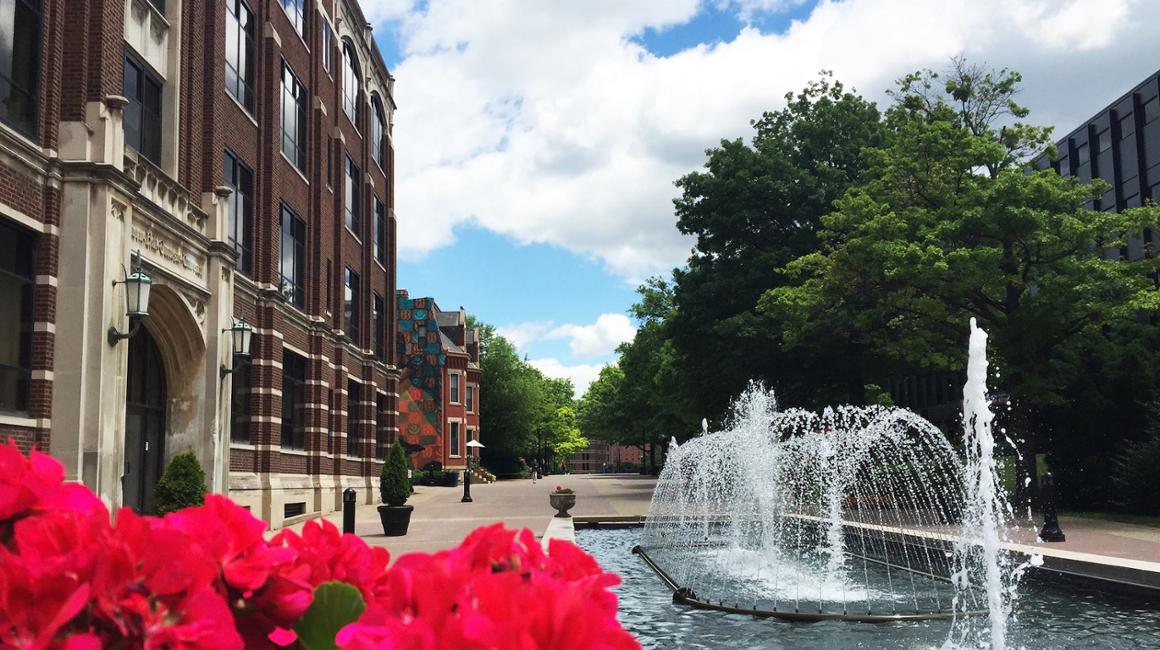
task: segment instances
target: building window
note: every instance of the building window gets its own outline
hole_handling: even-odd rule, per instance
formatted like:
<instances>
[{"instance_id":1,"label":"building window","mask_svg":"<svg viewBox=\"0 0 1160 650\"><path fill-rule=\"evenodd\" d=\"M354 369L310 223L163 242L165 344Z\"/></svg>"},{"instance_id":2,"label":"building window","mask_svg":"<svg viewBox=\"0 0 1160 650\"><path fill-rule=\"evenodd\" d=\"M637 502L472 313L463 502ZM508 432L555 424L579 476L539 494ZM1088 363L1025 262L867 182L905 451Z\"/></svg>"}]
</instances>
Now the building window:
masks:
<instances>
[{"instance_id":1,"label":"building window","mask_svg":"<svg viewBox=\"0 0 1160 650\"><path fill-rule=\"evenodd\" d=\"M460 375L453 372L450 376L450 403L460 403Z\"/></svg>"},{"instance_id":2,"label":"building window","mask_svg":"<svg viewBox=\"0 0 1160 650\"><path fill-rule=\"evenodd\" d=\"M460 422L449 422L450 432L450 455L455 456L460 456Z\"/></svg>"},{"instance_id":3,"label":"building window","mask_svg":"<svg viewBox=\"0 0 1160 650\"><path fill-rule=\"evenodd\" d=\"M305 40L307 31L307 13L305 8L306 0L280 0L281 4L297 33Z\"/></svg>"},{"instance_id":4,"label":"building window","mask_svg":"<svg viewBox=\"0 0 1160 650\"><path fill-rule=\"evenodd\" d=\"M376 260L385 266L386 264L386 224L385 205L375 196L375 218L373 237L374 256Z\"/></svg>"},{"instance_id":5,"label":"building window","mask_svg":"<svg viewBox=\"0 0 1160 650\"><path fill-rule=\"evenodd\" d=\"M225 78L227 91L248 111L253 111L254 94L253 90L254 76L253 64L254 44L254 16L252 11L244 0L226 0L227 13L226 24Z\"/></svg>"},{"instance_id":6,"label":"building window","mask_svg":"<svg viewBox=\"0 0 1160 650\"><path fill-rule=\"evenodd\" d=\"M1081 166L1090 162L1090 155L1089 153L1088 144L1084 143L1077 146L1076 148L1077 166Z\"/></svg>"},{"instance_id":7,"label":"building window","mask_svg":"<svg viewBox=\"0 0 1160 650\"><path fill-rule=\"evenodd\" d=\"M348 405L347 412L348 430L346 454L350 456L361 456L359 447L362 437L363 422L362 411L362 384L348 378L347 387Z\"/></svg>"},{"instance_id":8,"label":"building window","mask_svg":"<svg viewBox=\"0 0 1160 650\"><path fill-rule=\"evenodd\" d=\"M283 203L281 219L281 245L280 268L281 289L284 297L294 305L300 308L304 308L305 258L305 244L306 224Z\"/></svg>"},{"instance_id":9,"label":"building window","mask_svg":"<svg viewBox=\"0 0 1160 650\"><path fill-rule=\"evenodd\" d=\"M156 164L160 164L161 154L161 126L162 81L131 55L127 54L124 61L123 93L129 101L124 110L124 121L125 143Z\"/></svg>"},{"instance_id":10,"label":"building window","mask_svg":"<svg viewBox=\"0 0 1160 650\"><path fill-rule=\"evenodd\" d=\"M306 172L307 157L307 110L308 97L306 91L288 64L283 59L282 66L282 151L300 171Z\"/></svg>"},{"instance_id":11,"label":"building window","mask_svg":"<svg viewBox=\"0 0 1160 650\"><path fill-rule=\"evenodd\" d=\"M348 335L355 346L360 345L359 328L360 311L359 306L359 275L347 266L345 273L344 316L344 324Z\"/></svg>"},{"instance_id":12,"label":"building window","mask_svg":"<svg viewBox=\"0 0 1160 650\"><path fill-rule=\"evenodd\" d=\"M281 444L284 448L305 449L305 405L306 361L303 357L284 349L282 358L283 366Z\"/></svg>"},{"instance_id":13,"label":"building window","mask_svg":"<svg viewBox=\"0 0 1160 650\"><path fill-rule=\"evenodd\" d=\"M27 411L30 390L33 320L33 299L35 287L35 261L36 237L32 233L0 221L0 305L5 305L0 311L0 411Z\"/></svg>"},{"instance_id":14,"label":"building window","mask_svg":"<svg viewBox=\"0 0 1160 650\"><path fill-rule=\"evenodd\" d=\"M1099 152L1101 153L1110 149L1111 147L1111 133L1110 129L1106 129L1098 134L1098 142Z\"/></svg>"},{"instance_id":15,"label":"building window","mask_svg":"<svg viewBox=\"0 0 1160 650\"><path fill-rule=\"evenodd\" d=\"M466 398L466 410L469 412L474 412L474 399L475 387L469 384L467 387Z\"/></svg>"},{"instance_id":16,"label":"building window","mask_svg":"<svg viewBox=\"0 0 1160 650\"><path fill-rule=\"evenodd\" d=\"M41 0L2 0L0 4L0 119L20 132L31 137L35 137L37 128L38 98L38 81L40 73Z\"/></svg>"},{"instance_id":17,"label":"building window","mask_svg":"<svg viewBox=\"0 0 1160 650\"><path fill-rule=\"evenodd\" d=\"M374 293L372 303L372 331L374 339L373 344L374 356L380 360L384 360L383 354L384 350L384 343L386 336L384 328L385 324L385 312L384 314L385 303L381 295Z\"/></svg>"},{"instance_id":18,"label":"building window","mask_svg":"<svg viewBox=\"0 0 1160 650\"><path fill-rule=\"evenodd\" d=\"M386 449L388 442L388 429L389 417L387 406L387 399L386 395L382 393L378 393L376 397L376 419L375 442L375 452L372 457L379 459L385 459L386 455Z\"/></svg>"},{"instance_id":19,"label":"building window","mask_svg":"<svg viewBox=\"0 0 1160 650\"><path fill-rule=\"evenodd\" d=\"M252 276L253 208L253 183L251 170L237 159L228 149L224 155L224 183L233 190L228 200L229 222L228 242L237 254L237 270L248 276Z\"/></svg>"},{"instance_id":20,"label":"building window","mask_svg":"<svg viewBox=\"0 0 1160 650\"><path fill-rule=\"evenodd\" d=\"M361 205L360 186L360 170L348 154L346 158L345 199L345 223L347 228L357 236L361 238L360 229L361 225L360 212Z\"/></svg>"},{"instance_id":21,"label":"building window","mask_svg":"<svg viewBox=\"0 0 1160 650\"><path fill-rule=\"evenodd\" d=\"M361 90L361 78L358 67L357 57L352 46L344 41L343 48L343 76L342 80L343 106L344 111L356 129L360 128L359 97Z\"/></svg>"},{"instance_id":22,"label":"building window","mask_svg":"<svg viewBox=\"0 0 1160 650\"><path fill-rule=\"evenodd\" d=\"M231 429L230 436L232 442L244 444L252 444L250 425L251 379L251 368L250 364L244 364L232 373L231 416Z\"/></svg>"},{"instance_id":23,"label":"building window","mask_svg":"<svg viewBox=\"0 0 1160 650\"><path fill-rule=\"evenodd\" d=\"M1160 115L1160 99L1156 98L1152 98L1144 104L1144 120L1145 124L1155 121Z\"/></svg>"},{"instance_id":24,"label":"building window","mask_svg":"<svg viewBox=\"0 0 1160 650\"><path fill-rule=\"evenodd\" d=\"M385 152L386 148L385 125L385 118L382 104L377 94L372 94L371 99L373 111L371 123L371 149L373 158L380 168L385 171L386 167L386 159Z\"/></svg>"},{"instance_id":25,"label":"building window","mask_svg":"<svg viewBox=\"0 0 1160 650\"><path fill-rule=\"evenodd\" d=\"M321 29L322 35L322 58L324 70L330 75L332 68L333 34L330 24L327 21L323 20Z\"/></svg>"}]
</instances>

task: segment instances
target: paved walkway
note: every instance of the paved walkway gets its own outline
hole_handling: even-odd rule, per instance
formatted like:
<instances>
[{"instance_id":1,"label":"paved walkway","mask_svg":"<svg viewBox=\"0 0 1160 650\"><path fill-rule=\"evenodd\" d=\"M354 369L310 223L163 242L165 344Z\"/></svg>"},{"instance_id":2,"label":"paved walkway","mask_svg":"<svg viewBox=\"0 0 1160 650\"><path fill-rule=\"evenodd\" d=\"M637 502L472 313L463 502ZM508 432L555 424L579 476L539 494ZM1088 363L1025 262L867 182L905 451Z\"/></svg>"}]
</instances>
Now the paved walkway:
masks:
<instances>
[{"instance_id":1,"label":"paved walkway","mask_svg":"<svg viewBox=\"0 0 1160 650\"><path fill-rule=\"evenodd\" d=\"M456 546L469 533L477 527L502 522L509 528L529 528L538 536L543 534L555 512L549 504L548 494L558 485L575 489L578 503L571 511L572 515L612 519L643 516L647 510L656 478L629 474L614 475L565 475L549 476L533 485L530 480L501 481L491 484L471 484L472 503L461 503L463 488L416 486L415 493L408 502L414 509L408 534L402 537L383 537L376 506L360 506L356 512L356 533L370 544L386 547L394 557L411 552L432 552ZM341 511L326 516L341 528ZM300 530L302 523L292 527Z\"/></svg>"}]
</instances>

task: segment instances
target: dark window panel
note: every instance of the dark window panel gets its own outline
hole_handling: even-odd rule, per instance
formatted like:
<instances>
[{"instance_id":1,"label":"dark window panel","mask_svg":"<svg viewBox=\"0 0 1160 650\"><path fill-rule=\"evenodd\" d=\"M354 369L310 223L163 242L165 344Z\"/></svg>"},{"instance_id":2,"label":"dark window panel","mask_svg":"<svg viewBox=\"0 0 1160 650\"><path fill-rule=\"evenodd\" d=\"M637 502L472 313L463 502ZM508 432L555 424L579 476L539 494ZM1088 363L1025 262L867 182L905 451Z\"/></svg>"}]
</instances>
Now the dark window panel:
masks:
<instances>
[{"instance_id":1,"label":"dark window panel","mask_svg":"<svg viewBox=\"0 0 1160 650\"><path fill-rule=\"evenodd\" d=\"M306 229L305 222L283 204L281 220L280 255L280 273L283 295L295 306L301 309L305 307L305 243Z\"/></svg>"},{"instance_id":2,"label":"dark window panel","mask_svg":"<svg viewBox=\"0 0 1160 650\"><path fill-rule=\"evenodd\" d=\"M145 65L130 54L126 54L123 79L124 94L129 101L124 114L125 139L127 144L156 164L160 164L161 154L161 135L162 121L161 116L162 82Z\"/></svg>"},{"instance_id":3,"label":"dark window panel","mask_svg":"<svg viewBox=\"0 0 1160 650\"><path fill-rule=\"evenodd\" d=\"M40 75L41 23L41 2L37 0L0 0L0 119L24 135L35 138L37 131L38 105L38 84Z\"/></svg>"},{"instance_id":4,"label":"dark window panel","mask_svg":"<svg viewBox=\"0 0 1160 650\"><path fill-rule=\"evenodd\" d=\"M362 384L348 378L347 387L348 404L347 413L347 446L346 453L350 456L361 456L359 445L361 441L363 425L362 421Z\"/></svg>"},{"instance_id":5,"label":"dark window panel","mask_svg":"<svg viewBox=\"0 0 1160 650\"><path fill-rule=\"evenodd\" d=\"M27 411L30 385L35 281L34 273L35 265L36 236L30 232L0 220L0 304L6 307L0 310L0 411L13 412Z\"/></svg>"},{"instance_id":6,"label":"dark window panel","mask_svg":"<svg viewBox=\"0 0 1160 650\"><path fill-rule=\"evenodd\" d=\"M248 111L253 111L254 93L253 89L254 79L254 39L255 23L253 11L244 0L226 0L226 22L225 80L227 90Z\"/></svg>"},{"instance_id":7,"label":"dark window panel","mask_svg":"<svg viewBox=\"0 0 1160 650\"><path fill-rule=\"evenodd\" d=\"M282 61L282 151L291 162L301 171L305 172L307 168L307 157L308 93L286 61Z\"/></svg>"},{"instance_id":8,"label":"dark window panel","mask_svg":"<svg viewBox=\"0 0 1160 650\"><path fill-rule=\"evenodd\" d=\"M252 276L253 240L253 183L251 170L237 159L230 151L226 151L224 157L224 174L225 184L233 190L228 201L229 223L228 241L237 254L237 270L248 276Z\"/></svg>"},{"instance_id":9,"label":"dark window panel","mask_svg":"<svg viewBox=\"0 0 1160 650\"><path fill-rule=\"evenodd\" d=\"M345 271L344 318L344 328L352 342L361 347L361 341L359 336L360 306L360 277L348 266Z\"/></svg>"},{"instance_id":10,"label":"dark window panel","mask_svg":"<svg viewBox=\"0 0 1160 650\"><path fill-rule=\"evenodd\" d=\"M353 160L347 155L346 162L345 191L345 226L361 239L361 172Z\"/></svg>"},{"instance_id":11,"label":"dark window panel","mask_svg":"<svg viewBox=\"0 0 1160 650\"><path fill-rule=\"evenodd\" d=\"M281 443L284 448L305 449L305 399L306 359L284 348L283 355L282 416L281 429Z\"/></svg>"}]
</instances>

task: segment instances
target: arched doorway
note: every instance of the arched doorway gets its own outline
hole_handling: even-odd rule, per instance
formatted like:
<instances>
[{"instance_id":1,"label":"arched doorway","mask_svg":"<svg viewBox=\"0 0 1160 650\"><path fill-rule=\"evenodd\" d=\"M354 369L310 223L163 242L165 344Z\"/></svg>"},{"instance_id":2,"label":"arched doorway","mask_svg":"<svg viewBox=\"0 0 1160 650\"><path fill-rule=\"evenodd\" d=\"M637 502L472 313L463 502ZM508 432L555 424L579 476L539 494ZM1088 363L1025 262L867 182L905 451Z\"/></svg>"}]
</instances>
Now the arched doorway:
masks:
<instances>
[{"instance_id":1,"label":"arched doorway","mask_svg":"<svg viewBox=\"0 0 1160 650\"><path fill-rule=\"evenodd\" d=\"M146 328L142 327L128 342L128 368L126 400L125 446L123 484L123 505L143 513L154 513L154 492L163 467L167 401L165 369L157 344Z\"/></svg>"}]
</instances>

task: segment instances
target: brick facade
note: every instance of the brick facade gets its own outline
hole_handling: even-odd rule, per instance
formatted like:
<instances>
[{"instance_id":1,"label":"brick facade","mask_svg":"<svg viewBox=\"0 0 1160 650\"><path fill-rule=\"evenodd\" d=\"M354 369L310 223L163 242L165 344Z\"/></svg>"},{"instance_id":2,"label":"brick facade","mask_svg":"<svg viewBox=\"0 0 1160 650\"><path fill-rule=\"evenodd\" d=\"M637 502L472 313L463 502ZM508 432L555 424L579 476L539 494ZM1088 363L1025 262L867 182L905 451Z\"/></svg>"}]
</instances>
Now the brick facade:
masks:
<instances>
[{"instance_id":1,"label":"brick facade","mask_svg":"<svg viewBox=\"0 0 1160 650\"><path fill-rule=\"evenodd\" d=\"M356 0L304 0L305 30L301 37L279 0L248 0L242 4L252 16L253 105L247 110L227 89L227 3L167 0L162 11L148 0L42 0L34 134L0 123L0 221L35 242L35 267L29 340L20 344L28 387L24 408L0 411L0 435L27 449L36 445L61 457L71 478L91 483L111 505L121 505L126 345L105 342L108 327L126 331L122 289L115 285L138 251L155 284L155 306L143 325L159 346L170 382L165 455L190 447L198 453L214 484L278 527L290 511L325 512L340 506L342 488L356 486L364 503L372 500L387 436L396 433L396 361L393 341L396 248L393 179L393 83ZM125 56L139 58L160 81L161 160L148 160L125 141ZM241 273L227 231L230 193L223 165L227 151L252 173L252 268ZM292 68L305 91L305 166L300 170L283 152L283 61ZM282 277L284 205L304 223L300 307L287 297ZM303 444L292 449L282 443L285 351L305 360L303 377L293 402ZM219 366L230 366L228 326L243 317L255 330L249 367L216 377ZM360 230L353 233L344 226L344 175L347 156L359 166ZM358 72L358 125L342 110L344 50L350 52ZM349 268L360 277L356 328L344 321L344 270ZM381 115L385 144L381 165L372 155L372 121ZM375 256L375 199L385 207L383 254ZM87 397L78 405L54 398L54 380ZM323 25L332 33L329 71L324 68ZM372 323L373 295L383 299L379 332ZM58 346L58 313L69 333L69 345ZM76 258L74 266L61 269L62 244ZM354 381L361 387L362 400L352 404L347 389ZM243 405L235 419L231 403Z\"/></svg>"}]
</instances>

